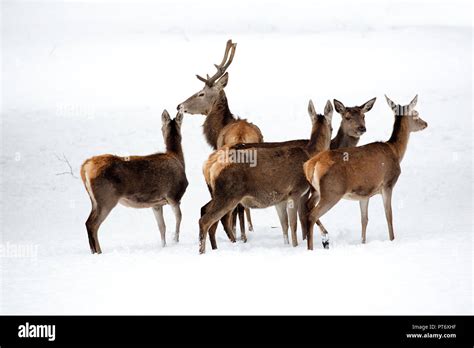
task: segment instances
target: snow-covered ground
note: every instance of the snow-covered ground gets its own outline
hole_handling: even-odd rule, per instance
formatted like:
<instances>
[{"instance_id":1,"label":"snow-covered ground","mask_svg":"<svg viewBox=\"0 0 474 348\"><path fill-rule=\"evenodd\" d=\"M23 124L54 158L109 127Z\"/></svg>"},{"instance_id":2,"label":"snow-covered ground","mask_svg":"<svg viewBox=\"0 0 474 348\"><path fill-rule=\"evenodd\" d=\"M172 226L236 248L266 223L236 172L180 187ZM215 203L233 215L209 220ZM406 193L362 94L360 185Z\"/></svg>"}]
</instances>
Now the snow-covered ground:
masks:
<instances>
[{"instance_id":1,"label":"snow-covered ground","mask_svg":"<svg viewBox=\"0 0 474 348\"><path fill-rule=\"evenodd\" d=\"M472 10L469 2L397 1L300 1L224 1L203 0L198 2L41 2L2 2L1 215L1 314L472 314ZM220 227L217 250L198 255L198 222L200 207L210 199L200 169L210 150L202 135L203 116L185 116L182 132L189 186L182 202L183 220L180 244L171 242L174 220L169 207L165 208L169 246L161 249L158 229L151 211L116 207L98 233L104 254L90 255L84 223L90 211L90 201L80 180L65 173L69 166L58 159L64 155L70 162L75 176L83 160L98 153L145 154L163 150L160 115L165 107L172 113L178 104L202 87L194 74L212 73L229 37L239 43L226 90L232 112L257 124L268 142L309 137L310 121L305 108L310 97L321 112L327 99L337 98L349 106L360 104L376 96L377 102L366 118L368 130L360 144L389 138L394 118L383 97L384 92L397 102L406 103L418 92L418 110L430 127L412 136L394 195L395 242L389 242L381 198L372 198L369 209L368 244L360 245L360 212L356 202L342 201L322 219L331 234L331 250L323 250L318 236L312 253L303 242L296 248L284 244L275 209L252 210L255 228L247 243L230 244ZM338 128L340 116L334 115L333 127Z\"/></svg>"}]
</instances>

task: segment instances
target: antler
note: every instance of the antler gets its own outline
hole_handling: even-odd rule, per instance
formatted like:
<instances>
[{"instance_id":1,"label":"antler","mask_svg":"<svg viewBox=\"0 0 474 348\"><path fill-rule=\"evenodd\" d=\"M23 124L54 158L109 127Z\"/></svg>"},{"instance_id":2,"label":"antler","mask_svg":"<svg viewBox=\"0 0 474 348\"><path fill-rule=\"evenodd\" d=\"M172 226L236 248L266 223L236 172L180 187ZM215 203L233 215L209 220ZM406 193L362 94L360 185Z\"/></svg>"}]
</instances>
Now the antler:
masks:
<instances>
[{"instance_id":1,"label":"antler","mask_svg":"<svg viewBox=\"0 0 474 348\"><path fill-rule=\"evenodd\" d=\"M214 64L215 68L216 66L217 72L211 77L207 75L207 79L200 76L196 74L196 77L210 87L224 74L226 70L232 62L234 56L237 43L232 43L232 40L228 40L226 46L224 57L220 65ZM228 56L230 52L230 57Z\"/></svg>"}]
</instances>

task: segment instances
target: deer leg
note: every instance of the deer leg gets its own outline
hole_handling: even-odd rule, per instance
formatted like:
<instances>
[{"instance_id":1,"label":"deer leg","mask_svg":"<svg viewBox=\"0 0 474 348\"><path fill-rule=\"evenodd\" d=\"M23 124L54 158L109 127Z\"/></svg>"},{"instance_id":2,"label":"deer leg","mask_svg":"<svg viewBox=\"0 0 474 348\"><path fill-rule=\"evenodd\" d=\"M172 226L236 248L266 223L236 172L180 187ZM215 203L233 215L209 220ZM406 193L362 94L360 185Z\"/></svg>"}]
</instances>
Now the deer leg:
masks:
<instances>
[{"instance_id":1,"label":"deer leg","mask_svg":"<svg viewBox=\"0 0 474 348\"><path fill-rule=\"evenodd\" d=\"M174 240L177 244L179 242L180 226L182 219L182 215L179 202L176 204L172 205L172 209L175 216L176 224L175 231Z\"/></svg>"},{"instance_id":2,"label":"deer leg","mask_svg":"<svg viewBox=\"0 0 474 348\"><path fill-rule=\"evenodd\" d=\"M308 246L308 250L313 250L313 233L314 225L319 219L322 216L334 206L342 197L342 195L337 195L339 196L334 196L330 198L326 198L322 195L317 205L312 209L308 215L308 234L307 238ZM322 241L323 247L328 250L329 247L329 238L327 232L321 231Z\"/></svg>"},{"instance_id":3,"label":"deer leg","mask_svg":"<svg viewBox=\"0 0 474 348\"><path fill-rule=\"evenodd\" d=\"M164 221L163 212L163 207L161 206L156 206L152 208L158 225L161 236L162 247L166 247L166 226Z\"/></svg>"},{"instance_id":4,"label":"deer leg","mask_svg":"<svg viewBox=\"0 0 474 348\"><path fill-rule=\"evenodd\" d=\"M231 218L232 225L232 229L234 236L237 236L237 232L236 228L237 222L237 218L238 212L237 208L233 210L231 216L232 214L232 220Z\"/></svg>"},{"instance_id":5,"label":"deer leg","mask_svg":"<svg viewBox=\"0 0 474 348\"><path fill-rule=\"evenodd\" d=\"M368 209L369 199L364 199L366 200L360 200L359 202L361 214L362 234L362 243L366 243L366 230L368 222Z\"/></svg>"},{"instance_id":6,"label":"deer leg","mask_svg":"<svg viewBox=\"0 0 474 348\"><path fill-rule=\"evenodd\" d=\"M206 241L207 234L211 226L219 221L223 217L234 209L238 203L238 200L236 199L230 201L218 198L213 198L213 199L207 208L204 214L199 221L199 238L200 246L199 250L200 254L205 253Z\"/></svg>"},{"instance_id":7,"label":"deer leg","mask_svg":"<svg viewBox=\"0 0 474 348\"><path fill-rule=\"evenodd\" d=\"M281 226L283 234L284 242L284 244L289 244L288 231L288 214L286 204L288 203L284 202L278 203L280 204L275 205L275 207L277 211Z\"/></svg>"},{"instance_id":8,"label":"deer leg","mask_svg":"<svg viewBox=\"0 0 474 348\"><path fill-rule=\"evenodd\" d=\"M385 212L387 222L389 231L389 237L392 242L395 238L394 235L392 219L392 208L391 204L392 192L392 188L382 188L382 195Z\"/></svg>"},{"instance_id":9,"label":"deer leg","mask_svg":"<svg viewBox=\"0 0 474 348\"><path fill-rule=\"evenodd\" d=\"M224 231L225 229L226 234L231 242L234 243L236 242L236 238L232 227L228 222L226 226L224 226Z\"/></svg>"},{"instance_id":10,"label":"deer leg","mask_svg":"<svg viewBox=\"0 0 474 348\"><path fill-rule=\"evenodd\" d=\"M317 219L316 224L318 227L320 231L320 234L323 235L327 234L328 232L323 225L319 219L318 221Z\"/></svg>"},{"instance_id":11,"label":"deer leg","mask_svg":"<svg viewBox=\"0 0 474 348\"><path fill-rule=\"evenodd\" d=\"M94 232L96 228L96 224L95 222L97 218L97 214L98 214L97 208L93 207L88 218L86 222L86 226L90 248L92 254L96 253L94 236Z\"/></svg>"},{"instance_id":12,"label":"deer leg","mask_svg":"<svg viewBox=\"0 0 474 348\"><path fill-rule=\"evenodd\" d=\"M109 214L111 210L115 207L116 203L115 201L113 204L97 204L92 210L86 222L86 228L88 232L89 242L92 254L97 253L99 254L102 253L98 239L98 231L100 226Z\"/></svg>"},{"instance_id":13,"label":"deer leg","mask_svg":"<svg viewBox=\"0 0 474 348\"><path fill-rule=\"evenodd\" d=\"M306 239L307 231L307 221L306 217L308 213L307 204L308 199L309 195L309 190L308 192L301 196L299 200L298 207L298 214L302 230L302 239L304 240Z\"/></svg>"},{"instance_id":14,"label":"deer leg","mask_svg":"<svg viewBox=\"0 0 474 348\"><path fill-rule=\"evenodd\" d=\"M227 222L227 218L225 216L224 218L220 220L228 237L231 242L235 244L236 240L231 228L231 227L226 226ZM216 230L218 226L218 222L216 222L216 223L212 225L209 231L210 241L211 239L211 245L213 242L215 246L216 247L212 249L218 248L215 240L215 236ZM207 209L211 202L211 201L204 205L201 209L201 217L204 215Z\"/></svg>"},{"instance_id":15,"label":"deer leg","mask_svg":"<svg viewBox=\"0 0 474 348\"><path fill-rule=\"evenodd\" d=\"M235 243L235 238L232 231L232 214L228 213L222 219L221 217L221 222L227 235L232 242ZM216 231L218 226L218 222L215 222L209 229L209 237L212 249L217 249L216 235Z\"/></svg>"},{"instance_id":16,"label":"deer leg","mask_svg":"<svg viewBox=\"0 0 474 348\"><path fill-rule=\"evenodd\" d=\"M218 223L214 223L209 229L209 237L212 249L217 249L216 236L216 232L218 225Z\"/></svg>"},{"instance_id":17,"label":"deer leg","mask_svg":"<svg viewBox=\"0 0 474 348\"><path fill-rule=\"evenodd\" d=\"M245 217L244 212L245 208L240 204L239 204L236 209L238 213L239 220L240 226L241 239L243 242L247 242L246 232L245 229Z\"/></svg>"},{"instance_id":18,"label":"deer leg","mask_svg":"<svg viewBox=\"0 0 474 348\"><path fill-rule=\"evenodd\" d=\"M298 245L297 238L297 217L298 205L299 201L295 199L291 199L289 202L288 206L288 210L289 222L292 234L292 246L295 247Z\"/></svg>"},{"instance_id":19,"label":"deer leg","mask_svg":"<svg viewBox=\"0 0 474 348\"><path fill-rule=\"evenodd\" d=\"M306 202L306 207L309 212L312 208L314 208L317 203L319 199L319 194L311 185L309 197Z\"/></svg>"},{"instance_id":20,"label":"deer leg","mask_svg":"<svg viewBox=\"0 0 474 348\"><path fill-rule=\"evenodd\" d=\"M231 217L231 213L224 216L224 217L221 221L223 225L225 231L228 237L231 240L232 244L236 242L235 238L232 232L232 228L230 219L227 217ZM211 244L212 250L217 249L216 236L216 231L218 226L218 222L215 222L209 229L209 237Z\"/></svg>"},{"instance_id":21,"label":"deer leg","mask_svg":"<svg viewBox=\"0 0 474 348\"><path fill-rule=\"evenodd\" d=\"M211 202L210 200L209 202L205 204L205 205L201 207L200 213L200 217L202 217L205 213Z\"/></svg>"},{"instance_id":22,"label":"deer leg","mask_svg":"<svg viewBox=\"0 0 474 348\"><path fill-rule=\"evenodd\" d=\"M305 204L306 212L307 212L305 216L315 207L318 202L319 198L319 194L311 185L310 190L310 194ZM308 232L309 226L306 226L306 231L302 231L303 233L303 240L306 239ZM317 223L319 227L320 226L320 222L318 221ZM307 220L304 217L303 220Z\"/></svg>"},{"instance_id":23,"label":"deer leg","mask_svg":"<svg viewBox=\"0 0 474 348\"><path fill-rule=\"evenodd\" d=\"M233 213L235 212L229 212L229 218L226 214L221 220L221 223L226 233L226 234L231 242L234 243L236 242L236 238L235 227L233 221L235 215L236 218L236 214ZM226 226L229 222L228 221L230 218L230 225Z\"/></svg>"},{"instance_id":24,"label":"deer leg","mask_svg":"<svg viewBox=\"0 0 474 348\"><path fill-rule=\"evenodd\" d=\"M91 253L95 255L95 248L94 233L94 229L92 221L94 221L95 217L96 214L97 216L97 212L96 208L92 208L88 218L87 219L86 224L87 236L89 240L89 246L91 249Z\"/></svg>"},{"instance_id":25,"label":"deer leg","mask_svg":"<svg viewBox=\"0 0 474 348\"><path fill-rule=\"evenodd\" d=\"M226 214L221 220L223 224L224 229L228 237L231 238L231 242L234 243L236 242L236 234L234 234L233 228L232 223L233 225L233 214L229 212L229 213ZM235 211L237 209L234 209L234 213Z\"/></svg>"},{"instance_id":26,"label":"deer leg","mask_svg":"<svg viewBox=\"0 0 474 348\"><path fill-rule=\"evenodd\" d=\"M253 225L251 217L250 210L249 208L245 208L245 212L246 216L249 226L249 231L253 231Z\"/></svg>"},{"instance_id":27,"label":"deer leg","mask_svg":"<svg viewBox=\"0 0 474 348\"><path fill-rule=\"evenodd\" d=\"M225 232L231 242L234 243L236 242L236 233L234 224L234 220L233 220L236 215L235 210L233 211L228 213L221 218L221 222L223 226ZM216 226L217 228L217 224L216 222Z\"/></svg>"}]
</instances>

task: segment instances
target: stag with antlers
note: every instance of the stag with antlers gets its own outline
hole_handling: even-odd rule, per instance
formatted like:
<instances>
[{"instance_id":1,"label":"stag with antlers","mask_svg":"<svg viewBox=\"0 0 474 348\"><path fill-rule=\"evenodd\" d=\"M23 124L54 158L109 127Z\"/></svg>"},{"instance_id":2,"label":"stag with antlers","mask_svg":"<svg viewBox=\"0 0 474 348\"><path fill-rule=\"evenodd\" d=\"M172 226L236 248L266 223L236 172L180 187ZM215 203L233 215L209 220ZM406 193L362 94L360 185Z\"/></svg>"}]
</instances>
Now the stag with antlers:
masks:
<instances>
[{"instance_id":1,"label":"stag with antlers","mask_svg":"<svg viewBox=\"0 0 474 348\"><path fill-rule=\"evenodd\" d=\"M263 141L262 133L258 127L244 119L236 118L229 109L227 98L224 89L228 83L229 75L226 71L232 62L234 57L237 44L228 39L226 46L224 56L220 64L215 64L217 71L211 78L208 74L206 78L196 75L198 79L204 83L204 87L199 91L177 106L184 113L205 115L206 119L203 125L203 129L204 135L209 145L215 150L225 145L232 145L240 143L259 143ZM253 230L253 228L250 211L239 205L233 215L233 227L231 231L227 230L224 222L223 224L229 239L234 242L235 238L236 212L238 212L241 234L241 238L244 242L247 240L245 229L244 210L249 224L249 231ZM213 229L217 228L217 224L211 228ZM212 196L212 189L210 189Z\"/></svg>"}]
</instances>

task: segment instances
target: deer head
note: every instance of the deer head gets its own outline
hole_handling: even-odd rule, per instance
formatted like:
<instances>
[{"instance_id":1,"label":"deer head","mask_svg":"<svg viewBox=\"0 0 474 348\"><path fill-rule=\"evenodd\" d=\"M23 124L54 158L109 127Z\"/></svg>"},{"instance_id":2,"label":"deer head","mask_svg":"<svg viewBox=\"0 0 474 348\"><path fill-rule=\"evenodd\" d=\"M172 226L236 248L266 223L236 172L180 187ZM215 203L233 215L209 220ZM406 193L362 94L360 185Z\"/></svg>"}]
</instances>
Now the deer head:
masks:
<instances>
[{"instance_id":1,"label":"deer head","mask_svg":"<svg viewBox=\"0 0 474 348\"><path fill-rule=\"evenodd\" d=\"M172 119L166 109L162 112L162 132L165 143L169 139L177 139L179 142L181 139L181 127L183 118L183 114L179 111L174 119Z\"/></svg>"},{"instance_id":2,"label":"deer head","mask_svg":"<svg viewBox=\"0 0 474 348\"><path fill-rule=\"evenodd\" d=\"M328 100L325 106L324 113L324 115L319 115L320 116L324 116L324 117L329 125L329 126L332 131L332 127L331 123L333 114L333 108L331 102ZM317 113L314 106L313 102L310 98L308 106L308 112L312 121L314 125L317 121L318 114Z\"/></svg>"},{"instance_id":3,"label":"deer head","mask_svg":"<svg viewBox=\"0 0 474 348\"><path fill-rule=\"evenodd\" d=\"M344 133L352 137L358 138L366 132L365 121L365 113L371 110L377 98L373 98L360 106L350 107L345 107L343 103L335 99L334 100L334 104L336 111L340 114L342 118L341 127Z\"/></svg>"},{"instance_id":4,"label":"deer head","mask_svg":"<svg viewBox=\"0 0 474 348\"><path fill-rule=\"evenodd\" d=\"M308 112L310 116L312 123L312 132L309 147L312 148L312 144L320 148L316 149L319 151L328 149L330 146L332 130L332 124L331 124L333 112L333 108L331 102L328 100L325 107L323 115L317 113L312 100L310 100L308 106ZM320 144L316 145L317 141ZM311 150L315 150L314 148Z\"/></svg>"},{"instance_id":5,"label":"deer head","mask_svg":"<svg viewBox=\"0 0 474 348\"><path fill-rule=\"evenodd\" d=\"M417 102L417 94L413 99L408 105L403 106L396 104L385 95L388 104L394 113L396 117L403 116L408 116L408 123L409 131L412 132L420 131L424 129L428 126L427 122L420 118L418 111L414 110L416 106Z\"/></svg>"},{"instance_id":6,"label":"deer head","mask_svg":"<svg viewBox=\"0 0 474 348\"><path fill-rule=\"evenodd\" d=\"M232 62L237 44L232 42L230 39L227 42L225 53L222 61L220 65L215 64L217 71L211 78L208 74L206 79L198 75L195 76L204 83L204 88L194 94L182 103L178 105L177 109L190 114L199 114L208 115L213 105L220 96L221 93L228 83L228 74L226 71L229 66Z\"/></svg>"}]
</instances>

